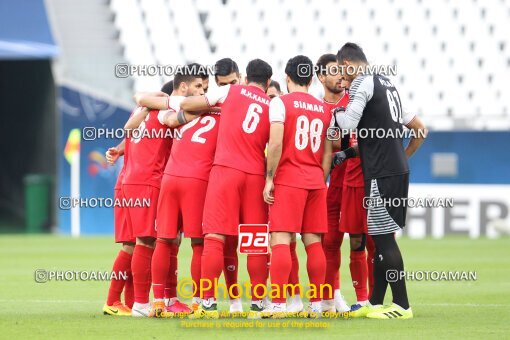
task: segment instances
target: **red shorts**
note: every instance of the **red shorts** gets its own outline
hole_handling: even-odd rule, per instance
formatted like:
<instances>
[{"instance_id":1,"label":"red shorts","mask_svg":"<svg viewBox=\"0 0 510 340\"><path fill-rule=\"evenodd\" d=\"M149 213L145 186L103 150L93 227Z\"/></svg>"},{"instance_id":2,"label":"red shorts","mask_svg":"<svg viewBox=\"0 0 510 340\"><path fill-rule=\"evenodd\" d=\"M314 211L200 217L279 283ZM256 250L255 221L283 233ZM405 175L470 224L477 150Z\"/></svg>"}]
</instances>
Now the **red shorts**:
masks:
<instances>
[{"instance_id":1,"label":"red shorts","mask_svg":"<svg viewBox=\"0 0 510 340\"><path fill-rule=\"evenodd\" d=\"M127 200L132 200L131 205L126 208L127 223L131 232L134 237L156 237L156 229L155 223L159 192L159 188L148 185L130 185L123 184L122 189L124 196ZM144 200L149 202L148 206L142 204ZM135 201L140 203L138 206L134 205Z\"/></svg>"},{"instance_id":2,"label":"red shorts","mask_svg":"<svg viewBox=\"0 0 510 340\"><path fill-rule=\"evenodd\" d=\"M342 197L342 187L332 186L330 185L327 191L327 212L328 226L328 230L332 230L337 231L339 228L341 207Z\"/></svg>"},{"instance_id":3,"label":"red shorts","mask_svg":"<svg viewBox=\"0 0 510 340\"><path fill-rule=\"evenodd\" d=\"M327 213L327 202L326 204L327 188L311 190L275 184L274 193L275 200L269 211L269 228L270 232L282 231L296 233L326 233L328 229L326 213Z\"/></svg>"},{"instance_id":4,"label":"red shorts","mask_svg":"<svg viewBox=\"0 0 510 340\"><path fill-rule=\"evenodd\" d=\"M357 187L343 186L343 198L341 208L340 231L351 234L367 234L367 215L366 210L363 206L363 200L365 196L364 187Z\"/></svg>"},{"instance_id":5,"label":"red shorts","mask_svg":"<svg viewBox=\"0 0 510 340\"><path fill-rule=\"evenodd\" d=\"M167 238L172 239L177 237L180 231L183 231L186 237L195 238L199 238L203 237L202 228L202 220L204 203L208 182L200 179L175 176L164 174L162 180L158 204L156 221L157 229L157 236L160 238Z\"/></svg>"},{"instance_id":6,"label":"red shorts","mask_svg":"<svg viewBox=\"0 0 510 340\"><path fill-rule=\"evenodd\" d=\"M238 235L238 227L240 223L247 224L266 224L268 207L263 198L263 191L265 184L265 180L263 175L259 175L249 174L239 170L214 164L210 173L209 182L204 206L203 225L203 230L204 234L214 233L225 235Z\"/></svg>"},{"instance_id":7,"label":"red shorts","mask_svg":"<svg viewBox=\"0 0 510 340\"><path fill-rule=\"evenodd\" d=\"M114 206L114 223L115 243L134 243L136 239L132 236L131 231L128 225L127 220L127 208L120 206ZM122 191L120 188L114 190L114 197L115 201L123 202L122 201L124 197Z\"/></svg>"}]
</instances>

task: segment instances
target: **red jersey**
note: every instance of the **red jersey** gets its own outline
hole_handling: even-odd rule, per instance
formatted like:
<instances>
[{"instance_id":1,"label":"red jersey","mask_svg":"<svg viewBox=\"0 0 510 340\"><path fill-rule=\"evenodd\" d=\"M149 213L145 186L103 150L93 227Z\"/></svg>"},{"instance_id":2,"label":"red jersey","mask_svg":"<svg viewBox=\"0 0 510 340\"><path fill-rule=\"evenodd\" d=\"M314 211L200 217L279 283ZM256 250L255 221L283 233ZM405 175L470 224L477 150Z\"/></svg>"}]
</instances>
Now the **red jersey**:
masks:
<instances>
[{"instance_id":1,"label":"red jersey","mask_svg":"<svg viewBox=\"0 0 510 340\"><path fill-rule=\"evenodd\" d=\"M330 186L342 187L344 181L344 177L346 169L346 161L341 165L336 167L331 171L330 176ZM333 114L334 109L338 107L342 107L346 108L349 102L349 96L347 90L342 97L335 103L331 103L324 100L323 104L327 110Z\"/></svg>"},{"instance_id":2,"label":"red jersey","mask_svg":"<svg viewBox=\"0 0 510 340\"><path fill-rule=\"evenodd\" d=\"M164 173L174 176L183 177L195 178L208 181L210 171L212 167L215 153L218 133L220 120L220 113L209 113L195 119L184 125L178 130L181 138L174 140L169 158Z\"/></svg>"},{"instance_id":3,"label":"red jersey","mask_svg":"<svg viewBox=\"0 0 510 340\"><path fill-rule=\"evenodd\" d=\"M115 190L121 189L121 187L123 180L125 172L125 165L123 165L118 175L118 176L114 189Z\"/></svg>"},{"instance_id":4,"label":"red jersey","mask_svg":"<svg viewBox=\"0 0 510 340\"><path fill-rule=\"evenodd\" d=\"M343 180L345 186L354 187L364 187L364 177L362 172L361 161L360 156L348 159L345 163L346 165L345 172L345 176ZM349 141L349 147L357 145L357 139L355 134L353 133Z\"/></svg>"},{"instance_id":5,"label":"red jersey","mask_svg":"<svg viewBox=\"0 0 510 340\"><path fill-rule=\"evenodd\" d=\"M325 188L322 160L324 151L324 142L328 127L333 126L334 122L333 115L324 106L322 102L311 95L303 92L295 92L278 97L273 98L270 105L270 123L283 122L284 128L282 155L275 176L274 184L277 184L306 189L318 189Z\"/></svg>"},{"instance_id":6,"label":"red jersey","mask_svg":"<svg viewBox=\"0 0 510 340\"><path fill-rule=\"evenodd\" d=\"M221 105L221 123L219 129L214 164L232 168L251 174L265 175L265 155L264 151L269 137L269 120L268 116L270 100L266 93L256 86L240 85L226 85L209 91L205 96L211 106Z\"/></svg>"},{"instance_id":7,"label":"red jersey","mask_svg":"<svg viewBox=\"0 0 510 340\"><path fill-rule=\"evenodd\" d=\"M126 144L125 148L129 155L125 163L126 170L124 176L123 184L129 184L148 185L159 188L163 171L169 155L172 144L172 138L170 138L168 133L169 127L161 123L158 118L159 110L151 110L138 128L137 134L133 132L131 137L126 139Z\"/></svg>"}]
</instances>

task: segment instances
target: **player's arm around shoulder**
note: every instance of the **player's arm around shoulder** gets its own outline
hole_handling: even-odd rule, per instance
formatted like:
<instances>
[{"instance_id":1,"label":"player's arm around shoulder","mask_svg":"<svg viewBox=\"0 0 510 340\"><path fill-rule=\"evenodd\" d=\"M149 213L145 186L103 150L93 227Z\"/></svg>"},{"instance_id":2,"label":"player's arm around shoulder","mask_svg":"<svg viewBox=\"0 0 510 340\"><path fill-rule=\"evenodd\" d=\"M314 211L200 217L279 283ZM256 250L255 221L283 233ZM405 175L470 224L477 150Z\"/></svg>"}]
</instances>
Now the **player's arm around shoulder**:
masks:
<instances>
[{"instance_id":1,"label":"player's arm around shoulder","mask_svg":"<svg viewBox=\"0 0 510 340\"><path fill-rule=\"evenodd\" d=\"M151 110L146 107L139 107L131 116L128 120L124 126L124 129L128 131L128 132L132 130L137 129L140 125L145 119Z\"/></svg>"},{"instance_id":2,"label":"player's arm around shoulder","mask_svg":"<svg viewBox=\"0 0 510 340\"><path fill-rule=\"evenodd\" d=\"M421 146L423 144L428 133L428 130L425 125L419 117L415 115L414 116L404 111L403 123L412 131L411 137L409 143L406 148L405 151L407 157L410 158Z\"/></svg>"},{"instance_id":3,"label":"player's arm around shoulder","mask_svg":"<svg viewBox=\"0 0 510 340\"><path fill-rule=\"evenodd\" d=\"M163 92L139 92L134 95L134 99L137 105L148 108L153 109L161 110L168 109L169 105L169 95Z\"/></svg>"},{"instance_id":4,"label":"player's arm around shoulder","mask_svg":"<svg viewBox=\"0 0 510 340\"><path fill-rule=\"evenodd\" d=\"M206 95L192 96L186 97L180 104L182 110L198 114L202 114L209 111L212 107L217 105L223 103L226 99L230 90L230 85L226 85L209 90Z\"/></svg>"}]
</instances>

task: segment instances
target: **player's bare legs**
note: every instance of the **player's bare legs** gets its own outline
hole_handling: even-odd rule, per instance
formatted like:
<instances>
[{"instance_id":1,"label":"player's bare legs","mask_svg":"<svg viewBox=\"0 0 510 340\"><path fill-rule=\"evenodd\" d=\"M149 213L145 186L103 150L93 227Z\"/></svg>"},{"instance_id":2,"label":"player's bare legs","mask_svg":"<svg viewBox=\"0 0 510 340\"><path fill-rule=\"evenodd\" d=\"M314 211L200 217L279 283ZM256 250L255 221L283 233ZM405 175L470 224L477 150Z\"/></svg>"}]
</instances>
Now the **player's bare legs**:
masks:
<instances>
[{"instance_id":1,"label":"player's bare legs","mask_svg":"<svg viewBox=\"0 0 510 340\"><path fill-rule=\"evenodd\" d=\"M134 302L132 310L132 316L142 316L147 317L150 312L149 295L151 283L151 263L154 250L155 238L151 237L137 237L131 264L133 278L134 294Z\"/></svg>"},{"instance_id":2,"label":"player's bare legs","mask_svg":"<svg viewBox=\"0 0 510 340\"><path fill-rule=\"evenodd\" d=\"M271 240L272 258L270 268L271 288L276 290L276 293L273 293L272 303L270 307L263 311L274 317L283 316L287 311L286 302L287 292L284 287L289 283L289 278L292 268L292 261L290 249L290 244L292 239L293 233L287 232L271 232Z\"/></svg>"},{"instance_id":3,"label":"player's bare legs","mask_svg":"<svg viewBox=\"0 0 510 340\"><path fill-rule=\"evenodd\" d=\"M106 304L103 308L103 313L106 315L130 316L134 298L133 293L133 284L131 272L131 261L134 248L134 244L126 242L122 244L122 248L119 252L113 264L112 272L116 273L116 277L111 280ZM124 305L121 301L121 295L124 290ZM121 277L125 273L127 274L127 278Z\"/></svg>"},{"instance_id":4,"label":"player's bare legs","mask_svg":"<svg viewBox=\"0 0 510 340\"><path fill-rule=\"evenodd\" d=\"M318 316L322 311L322 301L323 293L321 287L323 287L325 280L326 264L326 260L321 242L321 235L312 233L302 233L302 239L307 255L307 270L311 287L315 287L316 295L310 299L310 303L308 311L313 316ZM331 287L325 287L326 290L331 292L334 288L330 286Z\"/></svg>"}]
</instances>

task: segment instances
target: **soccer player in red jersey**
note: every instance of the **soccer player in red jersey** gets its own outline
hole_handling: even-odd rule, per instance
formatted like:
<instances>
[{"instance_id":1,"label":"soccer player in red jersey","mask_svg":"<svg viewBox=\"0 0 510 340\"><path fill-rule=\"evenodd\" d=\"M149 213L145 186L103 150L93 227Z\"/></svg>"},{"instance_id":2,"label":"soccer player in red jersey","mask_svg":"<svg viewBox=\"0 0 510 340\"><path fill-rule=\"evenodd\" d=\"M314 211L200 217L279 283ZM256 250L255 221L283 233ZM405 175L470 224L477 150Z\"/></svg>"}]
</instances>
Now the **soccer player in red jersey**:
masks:
<instances>
[{"instance_id":1,"label":"soccer player in red jersey","mask_svg":"<svg viewBox=\"0 0 510 340\"><path fill-rule=\"evenodd\" d=\"M242 307L241 298L234 298L239 295L236 286L238 273L237 236L227 236L225 242L224 271L226 285L228 292L232 292L230 302L230 313L243 312ZM218 86L233 85L240 83L240 74L236 62L229 58L224 58L217 61L215 65L215 81ZM199 283L200 276L201 260L200 260L203 249L203 236L201 233L199 238L192 238L193 249L192 268L191 268L193 279L196 283ZM163 98L149 95L140 97L140 103L155 109L167 109L167 103ZM198 290L196 295L192 301L192 309L197 310L201 301ZM169 118L169 124L173 127L183 124L177 121L173 114ZM191 116L186 113L182 117L186 120L190 121L195 119L195 116ZM205 171L209 174L210 168L206 167ZM214 147L216 144L216 139L214 139ZM198 215L202 218L202 212ZM196 128L201 128L197 124ZM209 139L207 143L212 143ZM214 117L219 118L216 114ZM203 205L199 208L203 209Z\"/></svg>"},{"instance_id":2,"label":"soccer player in red jersey","mask_svg":"<svg viewBox=\"0 0 510 340\"><path fill-rule=\"evenodd\" d=\"M232 292L232 296L230 298L230 313L238 313L243 311L242 307L241 298L234 298L239 295L235 285L237 284L238 276L238 256L237 252L238 240L238 236L227 236L225 240L224 255L224 267L223 271L228 292ZM240 84L241 78L237 63L233 60L229 58L224 58L217 61L215 65L215 71L214 75L216 84L220 87L227 85L233 85Z\"/></svg>"},{"instance_id":3,"label":"soccer player in red jersey","mask_svg":"<svg viewBox=\"0 0 510 340\"><path fill-rule=\"evenodd\" d=\"M228 85L220 87L204 96L186 98L181 104L181 109L188 111L197 111L221 104L221 123L219 128L216 152L207 190L203 216L204 246L202 261L202 280L211 284L203 290L202 308L194 314L194 317L218 318L218 314L214 285L221 273L224 262L226 236L237 236L239 223L260 224L267 224L267 206L260 195L264 185L265 163L264 151L269 135L269 121L268 116L269 98L265 93L269 85L272 74L271 66L260 59L249 61L246 71L247 75L247 85ZM267 255L248 255L248 270L252 286L266 283ZM262 309L262 292L252 290L252 311L256 313Z\"/></svg>"},{"instance_id":4,"label":"soccer player in red jersey","mask_svg":"<svg viewBox=\"0 0 510 340\"><path fill-rule=\"evenodd\" d=\"M168 137L168 126L163 123L167 111L150 110L138 128L139 133L127 139L126 146L129 153L128 161L122 189L126 198L141 199L150 199L150 207L128 207L128 222L136 239L136 245L134 250L132 262L135 302L132 309L132 316L148 316L150 312L149 295L151 283L151 263L156 235L156 216L161 180L164 168L169 156L172 143L172 139ZM203 93L202 86L202 79L197 75L192 80L179 85L186 87L187 91L194 93ZM178 111L179 109L176 95L164 98L168 101L168 107Z\"/></svg>"},{"instance_id":5,"label":"soccer player in red jersey","mask_svg":"<svg viewBox=\"0 0 510 340\"><path fill-rule=\"evenodd\" d=\"M176 249L179 245L179 236L182 231L186 237L190 237L193 251L191 270L193 280L199 285L200 273L200 264L203 246L202 231L202 223L203 207L209 174L212 165L216 144L217 134L219 123L219 114L214 112L192 120L178 130L180 137L173 142L170 157L165 167L158 204L156 223L158 237L152 261L152 283L154 300L150 316L163 316L161 312L165 311L164 296L165 280L168 274L172 253L176 253ZM197 91L187 84L196 80L197 76L193 74L177 74L174 79L174 84L179 86L175 88L173 96L179 96L181 100L190 95L203 95L203 91ZM171 299L166 311L171 312L192 312L189 308L178 301L176 297ZM180 110L177 106L176 111L168 110L160 120L171 127L175 127L174 121L166 119ZM140 102L154 107L151 103L140 98Z\"/></svg>"},{"instance_id":6,"label":"soccer player in red jersey","mask_svg":"<svg viewBox=\"0 0 510 340\"><path fill-rule=\"evenodd\" d=\"M323 247L326 258L326 274L325 283L331 285L334 291L333 293L326 291L323 302L323 311L331 311L346 312L350 309L340 291L340 282L339 271L341 260L341 255L340 248L344 237L344 233L340 232L339 226L340 222L340 214L342 198L342 190L346 165L343 164L336 167L331 171L329 185L327 193L327 203L328 231L323 237ZM324 89L324 105L328 112L332 113L337 108L347 106L350 98L341 83L341 76L338 70L338 65L336 61L336 56L332 54L324 54L318 60L316 66L316 74ZM342 147L339 141L333 141L334 151L339 151Z\"/></svg>"},{"instance_id":7,"label":"soccer player in red jersey","mask_svg":"<svg viewBox=\"0 0 510 340\"><path fill-rule=\"evenodd\" d=\"M133 293L133 283L131 273L131 260L135 241L127 226L125 214L125 208L121 206L114 206L114 220L115 242L122 243L122 248L119 252L113 264L112 272L124 272L128 274L127 280L119 279L111 279L107 300L103 308L104 315L126 316L130 316L134 298ZM106 157L108 164L113 165L120 157L124 155L124 163L118 175L114 190L114 200L123 200L121 186L125 171L125 160L128 156L125 153L125 139L120 144L107 150ZM124 305L121 301L121 295L124 290Z\"/></svg>"},{"instance_id":8,"label":"soccer player in red jersey","mask_svg":"<svg viewBox=\"0 0 510 340\"><path fill-rule=\"evenodd\" d=\"M286 66L288 94L272 100L270 106L270 120L271 124L268 151L266 183L263 193L264 199L270 205L269 218L271 237L272 260L270 267L271 286L276 291L272 293L272 304L266 311L276 317L275 313L287 313L284 285L288 284L292 266L290 246L293 233L301 233L307 254L307 269L311 287L315 288L315 295L310 299L309 312L318 313L322 312L322 290L325 278L326 260L321 242L321 235L328 231L326 198L327 192L324 174L329 172L332 159L332 142L326 138L328 128L334 124L333 116L320 101L308 93L308 89L311 84L313 64L309 58L301 55L289 60Z\"/></svg>"}]
</instances>

